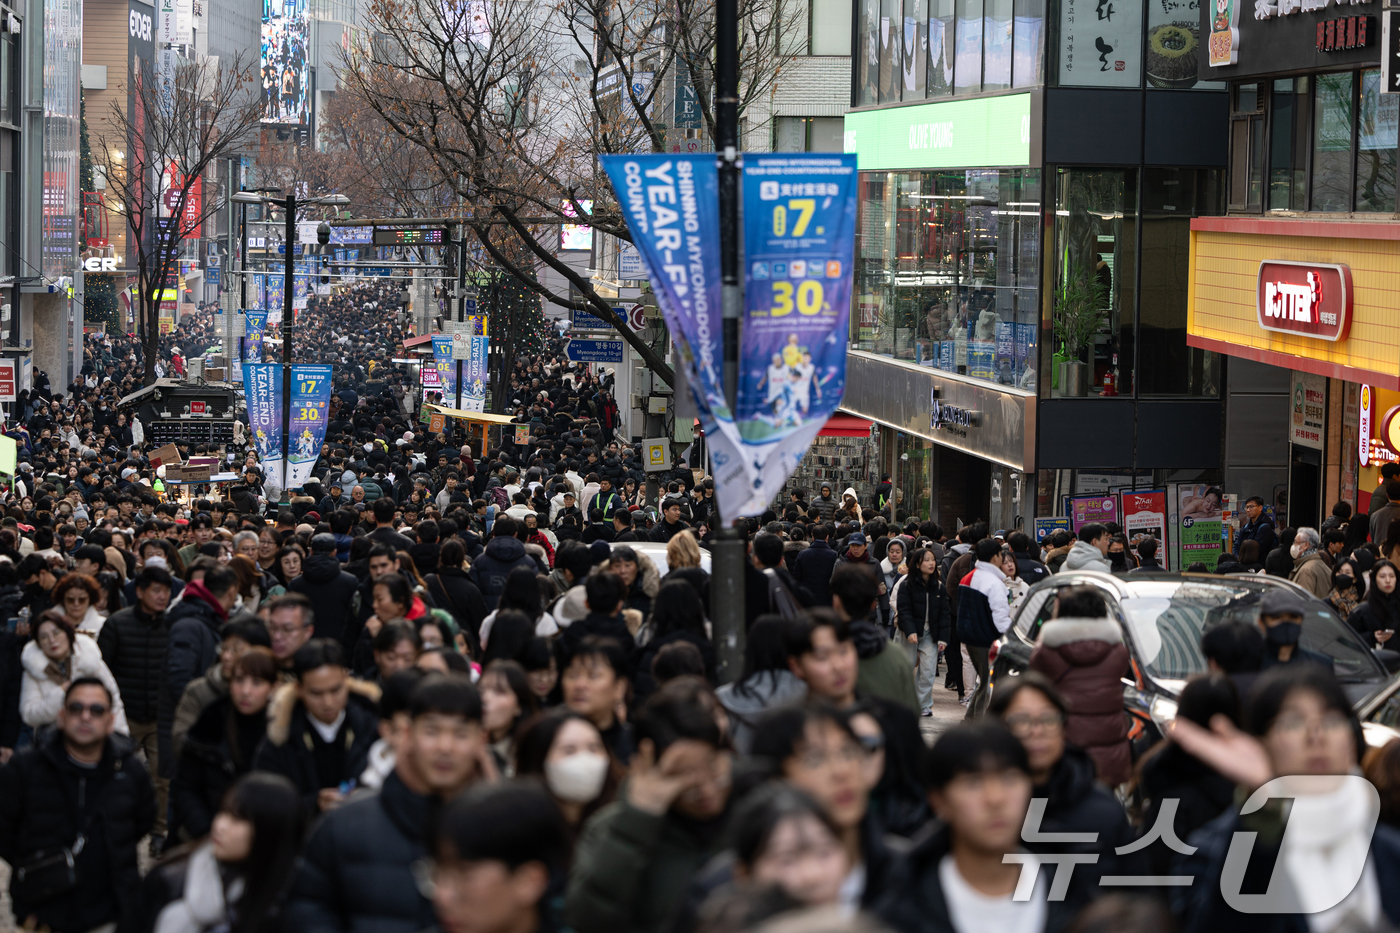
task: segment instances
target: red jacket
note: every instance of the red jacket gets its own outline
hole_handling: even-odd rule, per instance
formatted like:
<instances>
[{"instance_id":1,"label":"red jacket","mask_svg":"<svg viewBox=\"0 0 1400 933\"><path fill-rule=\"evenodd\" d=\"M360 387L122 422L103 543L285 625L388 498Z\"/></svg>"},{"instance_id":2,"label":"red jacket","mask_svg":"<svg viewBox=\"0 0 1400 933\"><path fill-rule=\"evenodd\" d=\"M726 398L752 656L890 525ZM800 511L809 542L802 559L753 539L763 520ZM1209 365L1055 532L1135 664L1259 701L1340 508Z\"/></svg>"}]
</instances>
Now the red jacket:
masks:
<instances>
[{"instance_id":1,"label":"red jacket","mask_svg":"<svg viewBox=\"0 0 1400 933\"><path fill-rule=\"evenodd\" d=\"M1111 788L1130 779L1132 766L1121 679L1130 672L1130 657L1117 622L1110 619L1061 618L1046 622L1030 660L1030 668L1049 678L1063 694L1069 706L1066 739L1090 753L1097 766L1099 779Z\"/></svg>"}]
</instances>

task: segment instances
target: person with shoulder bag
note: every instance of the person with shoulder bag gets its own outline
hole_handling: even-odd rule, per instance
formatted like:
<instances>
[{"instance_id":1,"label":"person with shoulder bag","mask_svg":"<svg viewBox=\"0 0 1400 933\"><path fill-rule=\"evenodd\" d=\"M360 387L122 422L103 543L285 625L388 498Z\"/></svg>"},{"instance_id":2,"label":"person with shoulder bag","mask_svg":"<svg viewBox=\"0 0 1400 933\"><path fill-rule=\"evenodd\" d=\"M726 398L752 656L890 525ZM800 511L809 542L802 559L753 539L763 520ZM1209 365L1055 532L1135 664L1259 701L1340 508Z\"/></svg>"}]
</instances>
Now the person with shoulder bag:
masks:
<instances>
[{"instance_id":1,"label":"person with shoulder bag","mask_svg":"<svg viewBox=\"0 0 1400 933\"><path fill-rule=\"evenodd\" d=\"M939 653L945 650L951 637L952 627L946 594L938 575L936 553L930 548L918 548L909 556L909 572L898 582L892 602L896 624L905 641L916 670L916 690L922 716L932 716L932 692L936 678Z\"/></svg>"},{"instance_id":2,"label":"person with shoulder bag","mask_svg":"<svg viewBox=\"0 0 1400 933\"><path fill-rule=\"evenodd\" d=\"M11 865L10 890L14 914L20 926L61 931L134 930L139 919L141 882L137 856L137 844L154 826L157 806L150 777L125 738L115 734L115 703L109 688L96 677L78 677L68 687L55 729L40 736L37 743L20 750L0 772L0 857Z\"/></svg>"}]
</instances>

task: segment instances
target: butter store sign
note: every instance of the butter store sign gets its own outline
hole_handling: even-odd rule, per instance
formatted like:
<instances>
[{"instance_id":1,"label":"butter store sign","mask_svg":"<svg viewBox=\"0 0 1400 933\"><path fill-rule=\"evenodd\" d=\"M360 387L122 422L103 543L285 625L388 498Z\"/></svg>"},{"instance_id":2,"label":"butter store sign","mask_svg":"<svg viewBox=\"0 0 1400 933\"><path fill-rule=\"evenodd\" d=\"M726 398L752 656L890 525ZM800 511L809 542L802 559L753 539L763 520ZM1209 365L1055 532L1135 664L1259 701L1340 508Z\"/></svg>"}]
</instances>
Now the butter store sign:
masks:
<instances>
[{"instance_id":1,"label":"butter store sign","mask_svg":"<svg viewBox=\"0 0 1400 933\"><path fill-rule=\"evenodd\" d=\"M851 112L846 114L844 127L845 151L857 153L859 171L882 170L1029 166L1031 157L1031 94L1011 95Z\"/></svg>"}]
</instances>

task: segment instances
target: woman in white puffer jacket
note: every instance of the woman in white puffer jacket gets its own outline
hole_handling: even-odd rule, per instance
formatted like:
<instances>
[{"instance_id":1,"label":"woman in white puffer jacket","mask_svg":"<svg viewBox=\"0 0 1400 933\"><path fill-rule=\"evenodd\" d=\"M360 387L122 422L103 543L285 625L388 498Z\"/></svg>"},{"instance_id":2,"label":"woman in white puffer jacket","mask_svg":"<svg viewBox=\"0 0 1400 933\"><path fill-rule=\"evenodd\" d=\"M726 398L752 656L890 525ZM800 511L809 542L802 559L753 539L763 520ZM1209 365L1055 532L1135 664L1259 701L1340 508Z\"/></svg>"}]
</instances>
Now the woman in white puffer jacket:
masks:
<instances>
[{"instance_id":1,"label":"woman in white puffer jacket","mask_svg":"<svg viewBox=\"0 0 1400 933\"><path fill-rule=\"evenodd\" d=\"M63 705L66 686L78 677L96 677L106 686L112 697L116 732L129 736L129 730L116 681L105 663L97 643L88 635L76 632L59 611L50 609L40 617L34 628L34 637L24 648L21 655L23 671L20 700L21 719L34 730L55 723Z\"/></svg>"}]
</instances>

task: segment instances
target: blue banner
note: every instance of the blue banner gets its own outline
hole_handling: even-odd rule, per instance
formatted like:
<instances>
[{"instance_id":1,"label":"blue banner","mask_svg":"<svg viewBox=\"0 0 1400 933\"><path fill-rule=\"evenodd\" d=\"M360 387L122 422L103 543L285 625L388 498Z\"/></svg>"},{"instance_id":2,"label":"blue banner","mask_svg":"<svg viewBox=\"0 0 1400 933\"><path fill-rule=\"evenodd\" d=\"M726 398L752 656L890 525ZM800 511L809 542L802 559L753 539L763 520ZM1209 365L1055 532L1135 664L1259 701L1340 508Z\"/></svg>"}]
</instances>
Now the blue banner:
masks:
<instances>
[{"instance_id":1,"label":"blue banner","mask_svg":"<svg viewBox=\"0 0 1400 933\"><path fill-rule=\"evenodd\" d=\"M763 505L754 508L755 479L749 458L741 454L743 444L724 396L722 378L723 355L717 165L714 154L606 155L600 158L615 190L635 245L641 255L692 393L709 450L719 507L725 520L761 512Z\"/></svg>"},{"instance_id":2,"label":"blue banner","mask_svg":"<svg viewBox=\"0 0 1400 933\"><path fill-rule=\"evenodd\" d=\"M244 358L246 363L263 363L264 337L269 313L265 310L250 310L245 313L245 351Z\"/></svg>"},{"instance_id":3,"label":"blue banner","mask_svg":"<svg viewBox=\"0 0 1400 933\"><path fill-rule=\"evenodd\" d=\"M291 368L292 390L287 484L289 489L297 489L309 481L327 430L329 402L332 388L332 367L328 365L301 365L293 364Z\"/></svg>"},{"instance_id":4,"label":"blue banner","mask_svg":"<svg viewBox=\"0 0 1400 933\"><path fill-rule=\"evenodd\" d=\"M432 338L434 364L438 374L438 387L442 394L443 404L454 405L456 396L456 363L453 359L453 339L451 334L434 334Z\"/></svg>"},{"instance_id":5,"label":"blue banner","mask_svg":"<svg viewBox=\"0 0 1400 933\"><path fill-rule=\"evenodd\" d=\"M489 338L484 336L472 336L471 341L471 355L463 364L462 408L469 411L485 412L485 391L488 378L488 366Z\"/></svg>"},{"instance_id":6,"label":"blue banner","mask_svg":"<svg viewBox=\"0 0 1400 933\"><path fill-rule=\"evenodd\" d=\"M743 173L745 290L745 318L740 353L737 418L755 481L751 499L740 514L758 515L781 489L844 394L853 262L856 203L856 155L812 154L746 154Z\"/></svg>"},{"instance_id":7,"label":"blue banner","mask_svg":"<svg viewBox=\"0 0 1400 933\"><path fill-rule=\"evenodd\" d=\"M283 457L282 444L282 364L258 363L245 363L243 369L250 442L256 451L264 473L264 481L280 486Z\"/></svg>"}]
</instances>

